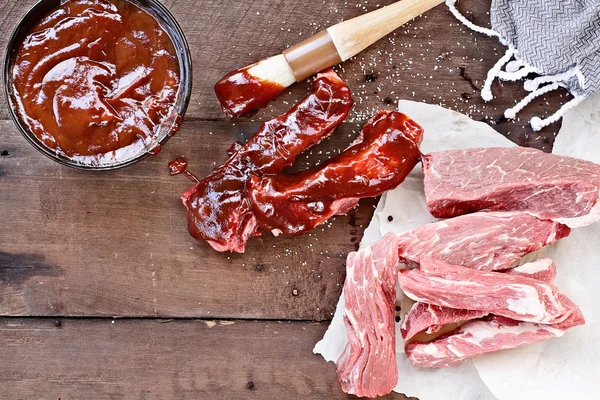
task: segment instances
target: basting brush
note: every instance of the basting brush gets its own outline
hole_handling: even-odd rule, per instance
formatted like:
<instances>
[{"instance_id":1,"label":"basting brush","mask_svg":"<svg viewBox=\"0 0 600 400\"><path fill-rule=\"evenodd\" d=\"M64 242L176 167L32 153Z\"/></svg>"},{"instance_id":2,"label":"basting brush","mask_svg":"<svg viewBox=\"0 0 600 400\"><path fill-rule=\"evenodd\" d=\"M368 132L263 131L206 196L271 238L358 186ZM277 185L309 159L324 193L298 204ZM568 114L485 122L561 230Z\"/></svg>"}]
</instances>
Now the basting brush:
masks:
<instances>
[{"instance_id":1,"label":"basting brush","mask_svg":"<svg viewBox=\"0 0 600 400\"><path fill-rule=\"evenodd\" d=\"M259 109L267 106L270 101L293 83L302 81L318 72L347 60L398 28L402 25L443 2L445 0L402 0L392 4L333 26L284 51L283 53L263 60L232 72L220 80L215 86L215 91L224 111L231 116L251 115Z\"/></svg>"}]
</instances>

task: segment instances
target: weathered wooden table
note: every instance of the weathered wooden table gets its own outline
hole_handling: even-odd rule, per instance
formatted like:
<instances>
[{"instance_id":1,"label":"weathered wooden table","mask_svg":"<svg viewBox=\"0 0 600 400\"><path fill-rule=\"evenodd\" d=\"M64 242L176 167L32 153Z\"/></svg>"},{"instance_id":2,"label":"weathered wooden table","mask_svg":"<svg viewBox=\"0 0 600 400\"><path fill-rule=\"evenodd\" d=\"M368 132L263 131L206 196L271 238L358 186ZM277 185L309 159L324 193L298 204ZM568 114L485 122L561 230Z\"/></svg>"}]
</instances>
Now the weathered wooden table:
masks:
<instances>
[{"instance_id":1,"label":"weathered wooden table","mask_svg":"<svg viewBox=\"0 0 600 400\"><path fill-rule=\"evenodd\" d=\"M42 156L24 140L9 119L4 99L0 107L0 378L0 399L344 399L333 366L311 352L326 330L344 283L344 257L358 245L377 200L362 201L359 209L325 227L298 238L275 238L269 235L251 241L245 255L219 254L189 236L179 195L191 185L185 179L168 177L167 163L176 156L187 156L192 171L203 176L224 159L231 142L250 137L262 120L282 112L306 93L310 83L297 84L253 120L227 120L221 112L211 87L224 74L253 60L274 54L329 25L392 2L359 0L279 1L249 0L166 0L166 4L180 22L190 44L194 65L194 90L185 123L160 154L119 172L87 173L60 166ZM530 117L556 109L567 95L559 92L535 101L515 123L500 119L503 110L525 95L520 84L493 85L498 98L486 106L477 94L487 72L505 50L496 40L473 34L457 23L444 6L440 6L343 65L339 72L352 88L357 102L351 117L331 138L297 162L301 169L345 147L376 109L394 107L385 103L402 98L441 104L494 124L495 128L519 144L550 150L557 125L533 135L526 123ZM0 44L3 48L16 23L35 0L3 0L0 15ZM488 24L489 1L463 0L459 7L479 24ZM365 82L365 73L378 76L374 82ZM390 395L389 399L404 399L402 395Z\"/></svg>"}]
</instances>

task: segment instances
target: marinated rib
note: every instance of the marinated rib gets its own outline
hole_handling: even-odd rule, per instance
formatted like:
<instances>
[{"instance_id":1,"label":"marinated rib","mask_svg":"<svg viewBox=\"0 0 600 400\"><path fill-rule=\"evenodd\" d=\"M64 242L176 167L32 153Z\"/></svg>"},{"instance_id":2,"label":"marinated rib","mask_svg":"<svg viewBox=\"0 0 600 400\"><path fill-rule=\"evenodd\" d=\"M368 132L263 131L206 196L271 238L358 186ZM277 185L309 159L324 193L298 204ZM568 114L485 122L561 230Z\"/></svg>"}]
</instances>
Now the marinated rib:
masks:
<instances>
[{"instance_id":1,"label":"marinated rib","mask_svg":"<svg viewBox=\"0 0 600 400\"><path fill-rule=\"evenodd\" d=\"M422 128L407 116L398 112L380 111L366 124L357 140L344 152L313 170L295 174L258 177L251 177L248 193L249 198L261 229L270 230L276 234L297 235L314 228L336 214L344 214L356 206L360 198L374 197L401 184L409 173L419 163L421 154L419 150L423 132Z\"/></svg>"},{"instance_id":2,"label":"marinated rib","mask_svg":"<svg viewBox=\"0 0 600 400\"><path fill-rule=\"evenodd\" d=\"M257 223L245 194L247 180L252 175L277 174L292 163L298 154L327 137L345 119L353 104L350 91L343 81L330 69L317 76L312 92L306 98L283 115L262 124L258 132L232 155L226 162L182 196L182 200L188 211L188 227L191 235L198 239L205 240L218 251L229 251L243 253L249 236L257 235Z\"/></svg>"}]
</instances>

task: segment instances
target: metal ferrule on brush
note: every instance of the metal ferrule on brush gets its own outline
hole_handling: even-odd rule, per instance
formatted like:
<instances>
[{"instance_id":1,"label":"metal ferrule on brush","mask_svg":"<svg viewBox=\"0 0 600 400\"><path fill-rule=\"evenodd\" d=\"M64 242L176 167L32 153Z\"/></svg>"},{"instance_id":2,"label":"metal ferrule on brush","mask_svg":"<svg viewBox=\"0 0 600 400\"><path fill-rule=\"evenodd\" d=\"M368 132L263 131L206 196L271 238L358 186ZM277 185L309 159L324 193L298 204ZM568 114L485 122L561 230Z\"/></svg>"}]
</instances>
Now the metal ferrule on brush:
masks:
<instances>
[{"instance_id":1,"label":"metal ferrule on brush","mask_svg":"<svg viewBox=\"0 0 600 400\"><path fill-rule=\"evenodd\" d=\"M325 30L317 34L298 44L287 49L283 53L292 71L297 82L303 81L318 72L342 62L342 59L329 33Z\"/></svg>"}]
</instances>

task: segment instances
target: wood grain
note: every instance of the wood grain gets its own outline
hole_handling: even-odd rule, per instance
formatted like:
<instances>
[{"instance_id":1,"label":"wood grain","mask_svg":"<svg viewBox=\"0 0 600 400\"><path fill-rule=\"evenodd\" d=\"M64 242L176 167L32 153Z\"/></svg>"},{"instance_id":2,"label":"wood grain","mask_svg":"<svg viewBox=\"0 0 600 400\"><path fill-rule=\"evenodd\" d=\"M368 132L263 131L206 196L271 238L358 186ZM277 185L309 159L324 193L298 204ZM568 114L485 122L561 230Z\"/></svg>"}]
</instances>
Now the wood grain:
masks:
<instances>
[{"instance_id":1,"label":"wood grain","mask_svg":"<svg viewBox=\"0 0 600 400\"><path fill-rule=\"evenodd\" d=\"M7 150L10 155L0 157L0 199L3 221L0 227L0 315L69 316L138 316L330 320L343 285L345 257L357 244L371 216L375 200L365 201L357 212L338 218L331 224L298 238L276 238L269 234L250 241L246 255L218 254L207 245L190 237L186 227L186 212L179 199L181 193L192 185L184 177L169 177L167 165L171 159L183 155L190 159L190 170L201 176L207 175L214 166L226 159L226 150L234 140L240 140L256 130L258 123L236 122L188 122L159 155L124 170L106 173L81 172L60 166L41 156L23 139L10 122L4 121L0 126L0 150ZM325 143L300 159L297 167L302 168L343 148L354 138L358 125L346 124Z\"/></svg>"},{"instance_id":2,"label":"wood grain","mask_svg":"<svg viewBox=\"0 0 600 400\"><path fill-rule=\"evenodd\" d=\"M363 122L384 105L383 101L387 96L394 100L402 98L440 104L467 114L478 120L501 121L493 127L518 143L532 145L539 141L549 149L560 124L544 129L541 134L532 134L528 122L532 116L552 114L566 98L565 91L557 91L535 101L523 112L519 120L513 122L501 120L503 111L525 96L521 83L494 84L495 100L487 104L479 97L479 91L488 71L506 50L498 41L470 31L457 22L444 5L440 5L423 16L402 27L355 58L344 63L340 71L341 76L349 84L359 103L350 117ZM394 2L390 0L366 3L360 0L333 0L311 1L282 0L276 1L250 0L246 1L164 0L181 25L189 42L194 66L194 81L192 98L186 118L190 120L209 119L225 119L213 91L213 84L228 72L262 58L278 54L284 49L331 25ZM35 0L4 0L3 12L0 16L0 31L8 33L0 36L0 47L4 48L10 32ZM282 112L304 95L310 86L309 81L294 85L266 109L257 115L256 119L267 119ZM459 2L459 8L478 24L488 24L490 0L464 0ZM379 74L378 80L366 83L364 75L372 72ZM2 98L0 102L0 119L6 119L8 114Z\"/></svg>"},{"instance_id":3,"label":"wood grain","mask_svg":"<svg viewBox=\"0 0 600 400\"><path fill-rule=\"evenodd\" d=\"M112 320L61 320L61 326L57 327L52 319L0 319L0 391L3 399L17 400L44 399L142 399L146 400L187 399L217 400L228 399L297 399L326 400L355 398L342 393L336 376L334 364L325 362L311 351L328 326L316 323L209 321ZM393 394L382 398L388 400L407 400L403 395ZM248 381L253 383L253 389L246 388Z\"/></svg>"},{"instance_id":4,"label":"wood grain","mask_svg":"<svg viewBox=\"0 0 600 400\"><path fill-rule=\"evenodd\" d=\"M178 197L190 184L182 178L168 177L166 165L174 156L187 156L191 170L201 177L226 158L225 151L234 140L246 140L259 124L253 121L225 119L212 90L214 83L229 71L280 51L331 25L393 2L353 0L296 1L164 0L186 32L194 63L194 88L185 124L159 155L119 172L92 174L61 167L41 156L23 139L9 120L4 99L0 100L0 315L13 317L0 319L0 397L10 399L55 398L122 399L260 399L302 398L311 399L346 399L339 389L333 365L312 354L312 348L328 326L309 322L239 322L208 327L208 318L251 319L330 320L343 283L345 254L357 247L377 200L364 200L356 213L335 219L330 225L298 238L274 238L268 235L251 241L246 255L222 255L188 236L184 209ZM496 40L466 31L441 5L337 68L358 101L349 119L334 136L298 162L297 168L305 168L340 151L356 136L361 124L377 111L402 98L440 104L485 121L517 143L550 151L558 123L534 135L527 124L531 116L551 113L568 97L561 91L535 100L514 123L501 119L502 112L526 95L520 83L494 85L495 101L485 104L478 94L486 74L505 50ZM36 0L3 0L0 16L0 47L5 48L9 36L23 14ZM257 122L281 113L306 94L311 82L298 83L254 118ZM461 0L458 5L474 23L487 25L490 0ZM17 317L22 316L81 317L63 320L61 328L54 326L54 319ZM110 316L150 318L110 321ZM244 387L250 379L256 384L252 391ZM154 318L186 318L168 322ZM377 79L366 83L365 74ZM205 323L186 319L205 318ZM399 394L388 399L405 399Z\"/></svg>"}]
</instances>

